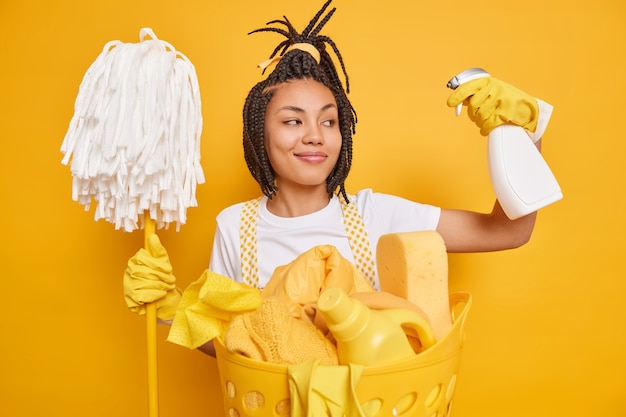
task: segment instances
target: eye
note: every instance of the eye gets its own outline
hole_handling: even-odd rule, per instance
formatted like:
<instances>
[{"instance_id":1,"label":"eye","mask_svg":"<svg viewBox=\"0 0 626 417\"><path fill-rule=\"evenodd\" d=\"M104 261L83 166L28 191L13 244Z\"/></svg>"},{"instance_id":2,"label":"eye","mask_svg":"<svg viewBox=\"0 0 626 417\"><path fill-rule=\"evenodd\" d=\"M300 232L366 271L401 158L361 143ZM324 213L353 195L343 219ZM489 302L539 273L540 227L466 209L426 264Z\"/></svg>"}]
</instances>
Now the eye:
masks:
<instances>
[{"instance_id":1,"label":"eye","mask_svg":"<svg viewBox=\"0 0 626 417\"><path fill-rule=\"evenodd\" d=\"M289 119L285 121L284 124L289 125L297 125L301 123L300 120L296 119Z\"/></svg>"},{"instance_id":2,"label":"eye","mask_svg":"<svg viewBox=\"0 0 626 417\"><path fill-rule=\"evenodd\" d=\"M335 119L330 119L322 122L323 125L328 127L332 127L336 125L337 124L337 120Z\"/></svg>"}]
</instances>

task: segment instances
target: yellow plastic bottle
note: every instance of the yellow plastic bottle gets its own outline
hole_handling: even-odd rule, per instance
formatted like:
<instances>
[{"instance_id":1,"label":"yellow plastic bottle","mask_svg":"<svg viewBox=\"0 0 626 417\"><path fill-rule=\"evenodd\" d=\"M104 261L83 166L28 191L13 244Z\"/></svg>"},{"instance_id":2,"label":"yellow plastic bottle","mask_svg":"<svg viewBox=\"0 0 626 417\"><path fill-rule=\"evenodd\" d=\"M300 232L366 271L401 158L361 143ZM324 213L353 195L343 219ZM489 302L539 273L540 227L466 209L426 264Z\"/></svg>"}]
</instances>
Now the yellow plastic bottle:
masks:
<instances>
[{"instance_id":1,"label":"yellow plastic bottle","mask_svg":"<svg viewBox=\"0 0 626 417\"><path fill-rule=\"evenodd\" d=\"M422 350L432 346L436 341L431 328L427 321L416 312L404 309L372 310L359 301L349 297L341 288L330 288L322 292L317 303L318 309L326 318L328 327L336 340L339 363L344 365L351 363L367 366L383 364L409 358L416 354L408 339L403 326L415 330L420 339Z\"/></svg>"}]
</instances>

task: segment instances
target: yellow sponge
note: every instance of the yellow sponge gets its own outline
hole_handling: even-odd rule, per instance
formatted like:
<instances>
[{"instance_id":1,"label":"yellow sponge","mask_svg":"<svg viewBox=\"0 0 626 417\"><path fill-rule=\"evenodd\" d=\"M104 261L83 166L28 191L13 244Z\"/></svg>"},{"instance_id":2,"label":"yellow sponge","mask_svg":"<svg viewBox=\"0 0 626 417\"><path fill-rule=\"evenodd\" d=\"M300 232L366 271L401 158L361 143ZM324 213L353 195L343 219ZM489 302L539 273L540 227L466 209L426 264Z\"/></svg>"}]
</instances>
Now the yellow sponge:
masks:
<instances>
[{"instance_id":1,"label":"yellow sponge","mask_svg":"<svg viewBox=\"0 0 626 417\"><path fill-rule=\"evenodd\" d=\"M448 282L448 260L445 244L441 236L435 231L419 231L415 232L394 233L381 236L377 245L377 264L381 290L409 300L423 310L429 318L435 337L439 340L448 332L452 324L449 301Z\"/></svg>"}]
</instances>

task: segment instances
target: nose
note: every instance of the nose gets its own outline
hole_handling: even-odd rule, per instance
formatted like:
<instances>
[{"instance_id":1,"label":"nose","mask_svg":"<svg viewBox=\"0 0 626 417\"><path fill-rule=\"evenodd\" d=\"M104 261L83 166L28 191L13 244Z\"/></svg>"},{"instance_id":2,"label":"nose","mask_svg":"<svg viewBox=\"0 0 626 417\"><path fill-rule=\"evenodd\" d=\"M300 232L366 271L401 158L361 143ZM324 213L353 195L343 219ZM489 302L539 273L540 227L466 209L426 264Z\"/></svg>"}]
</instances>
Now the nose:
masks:
<instances>
[{"instance_id":1,"label":"nose","mask_svg":"<svg viewBox=\"0 0 626 417\"><path fill-rule=\"evenodd\" d=\"M320 128L317 124L310 124L308 128L305 132L302 139L304 143L308 144L312 144L316 145L323 144L324 140L322 132Z\"/></svg>"}]
</instances>

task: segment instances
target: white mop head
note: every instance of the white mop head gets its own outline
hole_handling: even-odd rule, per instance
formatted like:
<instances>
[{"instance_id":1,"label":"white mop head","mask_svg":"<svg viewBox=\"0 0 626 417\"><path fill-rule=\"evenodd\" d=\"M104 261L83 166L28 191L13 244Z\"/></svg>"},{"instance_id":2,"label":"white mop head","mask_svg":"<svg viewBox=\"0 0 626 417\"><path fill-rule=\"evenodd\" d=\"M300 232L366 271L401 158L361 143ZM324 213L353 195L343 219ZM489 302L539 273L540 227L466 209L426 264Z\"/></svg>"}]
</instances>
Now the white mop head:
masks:
<instances>
[{"instance_id":1,"label":"white mop head","mask_svg":"<svg viewBox=\"0 0 626 417\"><path fill-rule=\"evenodd\" d=\"M158 228L166 227L173 222L177 222L177 231L186 221L186 208L197 205L195 185L204 183L204 176L200 161L200 139L202 128L201 100L195 68L187 58L166 42L157 39L151 29L143 28L140 32L140 43L109 42L87 71L81 83L72 118L61 148L64 166L69 163L73 177L73 199L89 210L92 198L96 201L95 220L104 219L127 232L143 227L144 212L148 212Z\"/></svg>"}]
</instances>

